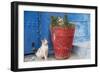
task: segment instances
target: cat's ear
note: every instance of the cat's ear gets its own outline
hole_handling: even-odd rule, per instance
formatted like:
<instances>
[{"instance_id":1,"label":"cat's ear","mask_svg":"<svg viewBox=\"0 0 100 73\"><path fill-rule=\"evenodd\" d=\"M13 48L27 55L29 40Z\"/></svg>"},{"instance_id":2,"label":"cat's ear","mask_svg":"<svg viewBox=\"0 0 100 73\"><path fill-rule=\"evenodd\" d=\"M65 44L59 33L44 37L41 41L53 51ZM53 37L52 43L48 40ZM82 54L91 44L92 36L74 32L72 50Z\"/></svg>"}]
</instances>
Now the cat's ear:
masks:
<instances>
[{"instance_id":1,"label":"cat's ear","mask_svg":"<svg viewBox=\"0 0 100 73\"><path fill-rule=\"evenodd\" d=\"M60 17L58 17L58 20L62 18Z\"/></svg>"},{"instance_id":2,"label":"cat's ear","mask_svg":"<svg viewBox=\"0 0 100 73\"><path fill-rule=\"evenodd\" d=\"M46 41L46 39L43 40Z\"/></svg>"},{"instance_id":3,"label":"cat's ear","mask_svg":"<svg viewBox=\"0 0 100 73\"><path fill-rule=\"evenodd\" d=\"M42 39L41 41L43 44L44 40L44 39Z\"/></svg>"},{"instance_id":4,"label":"cat's ear","mask_svg":"<svg viewBox=\"0 0 100 73\"><path fill-rule=\"evenodd\" d=\"M40 41L43 42L43 39Z\"/></svg>"},{"instance_id":5,"label":"cat's ear","mask_svg":"<svg viewBox=\"0 0 100 73\"><path fill-rule=\"evenodd\" d=\"M45 39L45 42L48 43L48 41L49 40Z\"/></svg>"}]
</instances>

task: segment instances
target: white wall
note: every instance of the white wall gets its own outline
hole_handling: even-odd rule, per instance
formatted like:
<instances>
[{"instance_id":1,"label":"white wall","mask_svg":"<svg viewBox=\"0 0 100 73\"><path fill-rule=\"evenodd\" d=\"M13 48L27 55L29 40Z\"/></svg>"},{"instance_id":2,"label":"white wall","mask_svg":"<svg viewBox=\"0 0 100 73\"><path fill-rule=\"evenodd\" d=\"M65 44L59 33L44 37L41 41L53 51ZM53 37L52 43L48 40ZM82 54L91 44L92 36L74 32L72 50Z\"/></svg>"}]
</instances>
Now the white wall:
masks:
<instances>
[{"instance_id":1,"label":"white wall","mask_svg":"<svg viewBox=\"0 0 100 73\"><path fill-rule=\"evenodd\" d=\"M4 72L5 73L11 73L10 69L9 71L10 67L10 52L11 54L10 49L10 28L11 30L10 23L10 15L11 17L10 12L10 2L14 0L0 0L0 73ZM68 4L72 4L87 5L93 5L93 6L97 5L98 7L99 10L100 9L100 5L99 6L100 0L20 0L23 1L29 1L40 2L44 2L49 3L47 2L53 3L57 3ZM55 70L51 70L47 71L49 70L41 71L36 71L37 73L41 72L42 73L47 72L52 73L50 72L54 73L57 72L61 73L59 72L70 73L81 73L79 72L83 73L88 72L93 72L98 73L99 71L100 66L99 67L83 68L79 68L67 69ZM98 47L98 51L100 52L100 50ZM98 13L100 13L100 12L100 10L97 11L99 11ZM99 17L100 15L100 14L98 14ZM15 0L17 1L19 0ZM100 23L99 21L98 25L99 23ZM100 40L99 38L98 40ZM100 57L99 60L100 61ZM98 63L100 64L100 62ZM32 72L31 70L30 72ZM98 26L99 27L100 25ZM100 32L100 29L99 30ZM100 38L100 35L99 36ZM100 53L99 54L100 56Z\"/></svg>"}]
</instances>

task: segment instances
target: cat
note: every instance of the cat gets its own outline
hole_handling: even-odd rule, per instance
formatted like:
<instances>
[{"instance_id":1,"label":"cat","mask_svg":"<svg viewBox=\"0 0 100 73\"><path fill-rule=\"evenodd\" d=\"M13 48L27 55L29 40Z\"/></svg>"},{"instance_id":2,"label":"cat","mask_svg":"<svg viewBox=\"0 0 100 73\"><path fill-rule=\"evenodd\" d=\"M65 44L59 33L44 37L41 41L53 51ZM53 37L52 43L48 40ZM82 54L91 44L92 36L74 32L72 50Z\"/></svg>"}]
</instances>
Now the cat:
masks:
<instances>
[{"instance_id":1,"label":"cat","mask_svg":"<svg viewBox=\"0 0 100 73\"><path fill-rule=\"evenodd\" d=\"M64 22L63 18L59 17L58 18L57 22L59 26L63 25L64 23Z\"/></svg>"},{"instance_id":2,"label":"cat","mask_svg":"<svg viewBox=\"0 0 100 73\"><path fill-rule=\"evenodd\" d=\"M45 38L44 40L41 40L42 44L40 48L39 48L35 54L38 59L40 59L45 58L43 59L47 60L48 54L48 42Z\"/></svg>"}]
</instances>

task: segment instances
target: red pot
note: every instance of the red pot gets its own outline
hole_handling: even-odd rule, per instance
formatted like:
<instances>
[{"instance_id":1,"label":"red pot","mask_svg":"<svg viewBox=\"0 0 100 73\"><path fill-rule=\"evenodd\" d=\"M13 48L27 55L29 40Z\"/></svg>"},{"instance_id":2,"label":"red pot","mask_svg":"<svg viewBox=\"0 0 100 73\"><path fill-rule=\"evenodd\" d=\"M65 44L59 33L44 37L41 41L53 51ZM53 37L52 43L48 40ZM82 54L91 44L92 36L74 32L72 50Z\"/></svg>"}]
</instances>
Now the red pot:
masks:
<instances>
[{"instance_id":1,"label":"red pot","mask_svg":"<svg viewBox=\"0 0 100 73\"><path fill-rule=\"evenodd\" d=\"M69 58L69 57L71 53L72 45L74 36L75 28L73 27L74 28L63 27L65 28L61 27L52 27L51 30L51 36L54 50L55 58L58 59L64 59Z\"/></svg>"}]
</instances>

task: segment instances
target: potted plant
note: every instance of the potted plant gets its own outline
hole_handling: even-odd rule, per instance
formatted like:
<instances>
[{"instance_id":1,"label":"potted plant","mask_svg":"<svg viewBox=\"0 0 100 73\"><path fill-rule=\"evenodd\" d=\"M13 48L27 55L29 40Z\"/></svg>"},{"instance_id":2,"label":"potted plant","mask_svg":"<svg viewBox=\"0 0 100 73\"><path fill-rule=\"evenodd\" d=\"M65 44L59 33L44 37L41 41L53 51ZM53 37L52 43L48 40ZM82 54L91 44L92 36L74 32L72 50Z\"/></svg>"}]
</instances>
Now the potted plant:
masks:
<instances>
[{"instance_id":1,"label":"potted plant","mask_svg":"<svg viewBox=\"0 0 100 73\"><path fill-rule=\"evenodd\" d=\"M64 17L65 18L63 18L56 16L51 16L51 23L50 27L51 33L51 37L53 45L55 57L57 59L65 59L70 57L71 53L72 46L74 35L75 29L75 25L74 24L69 22L66 14Z\"/></svg>"}]
</instances>

